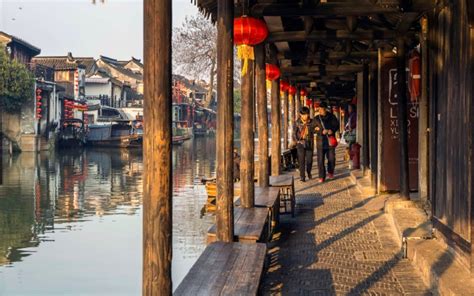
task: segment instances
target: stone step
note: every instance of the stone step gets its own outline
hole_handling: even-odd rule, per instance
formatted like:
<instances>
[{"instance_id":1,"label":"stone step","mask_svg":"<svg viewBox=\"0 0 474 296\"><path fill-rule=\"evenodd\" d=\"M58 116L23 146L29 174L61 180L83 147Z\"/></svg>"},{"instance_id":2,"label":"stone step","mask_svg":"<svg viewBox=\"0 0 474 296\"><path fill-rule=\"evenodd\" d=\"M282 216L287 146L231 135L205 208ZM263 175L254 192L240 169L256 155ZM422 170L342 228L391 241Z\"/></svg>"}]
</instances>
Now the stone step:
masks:
<instances>
[{"instance_id":1,"label":"stone step","mask_svg":"<svg viewBox=\"0 0 474 296\"><path fill-rule=\"evenodd\" d=\"M372 196L376 195L376 191L374 187L373 187L369 176L364 176L362 170L352 170L350 176L351 180L362 193L363 194L368 196Z\"/></svg>"}]
</instances>

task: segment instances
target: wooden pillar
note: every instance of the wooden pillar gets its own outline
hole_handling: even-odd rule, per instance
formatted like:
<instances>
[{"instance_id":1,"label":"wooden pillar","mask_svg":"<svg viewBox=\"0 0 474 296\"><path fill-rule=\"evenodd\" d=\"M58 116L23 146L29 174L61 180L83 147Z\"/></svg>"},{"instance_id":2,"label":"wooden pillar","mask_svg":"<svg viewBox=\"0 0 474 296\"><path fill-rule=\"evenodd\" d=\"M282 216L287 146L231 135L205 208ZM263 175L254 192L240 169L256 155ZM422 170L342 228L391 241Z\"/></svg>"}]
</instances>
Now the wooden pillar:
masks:
<instances>
[{"instance_id":1,"label":"wooden pillar","mask_svg":"<svg viewBox=\"0 0 474 296\"><path fill-rule=\"evenodd\" d=\"M428 99L428 48L427 43L428 25L428 21L425 16L421 21L422 32L420 41L421 53L421 97L419 101L419 126L418 135L419 139L418 144L418 154L419 160L418 164L419 186L419 198L426 200L428 196L429 160L428 137L429 106Z\"/></svg>"},{"instance_id":2,"label":"wooden pillar","mask_svg":"<svg viewBox=\"0 0 474 296\"><path fill-rule=\"evenodd\" d=\"M313 118L314 116L314 99L313 97L310 101L310 105L308 107L310 110L310 118Z\"/></svg>"},{"instance_id":3,"label":"wooden pillar","mask_svg":"<svg viewBox=\"0 0 474 296\"><path fill-rule=\"evenodd\" d=\"M279 79L272 81L271 88L271 120L272 126L271 157L271 172L272 176L277 176L281 174L280 156L281 154L281 109L280 92L280 88Z\"/></svg>"},{"instance_id":4,"label":"wooden pillar","mask_svg":"<svg viewBox=\"0 0 474 296\"><path fill-rule=\"evenodd\" d=\"M399 98L398 103L398 110L400 145L400 196L405 199L409 199L409 175L408 142L407 101L406 68L406 49L405 40L399 37L397 51L397 67L398 79L397 77Z\"/></svg>"},{"instance_id":5,"label":"wooden pillar","mask_svg":"<svg viewBox=\"0 0 474 296\"><path fill-rule=\"evenodd\" d=\"M378 74L377 61L372 61L371 63L369 79L369 102L370 124L369 128L370 138L370 158L371 180L372 186L377 190L378 159L378 115Z\"/></svg>"},{"instance_id":6,"label":"wooden pillar","mask_svg":"<svg viewBox=\"0 0 474 296\"><path fill-rule=\"evenodd\" d=\"M289 124L289 95L287 90L283 94L283 142L283 149L288 149L288 138L289 132L288 134L289 127L288 122Z\"/></svg>"},{"instance_id":7,"label":"wooden pillar","mask_svg":"<svg viewBox=\"0 0 474 296\"><path fill-rule=\"evenodd\" d=\"M254 62L249 59L247 73L244 73L241 78L241 104L241 157L240 170L241 190L241 198L242 206L246 208L250 208L254 206L254 120L255 116L254 91L254 79L255 75L254 70Z\"/></svg>"},{"instance_id":8,"label":"wooden pillar","mask_svg":"<svg viewBox=\"0 0 474 296\"><path fill-rule=\"evenodd\" d=\"M362 163L364 174L365 175L370 172L370 149L369 118L369 69L368 64L364 64L363 73L363 95L362 102L363 100L362 106L363 110L362 111L362 130L363 134L362 151Z\"/></svg>"},{"instance_id":9,"label":"wooden pillar","mask_svg":"<svg viewBox=\"0 0 474 296\"><path fill-rule=\"evenodd\" d=\"M296 102L295 104L296 96L297 95L289 95L289 137L289 143L291 143L293 138L293 130L295 118L295 108Z\"/></svg>"},{"instance_id":10,"label":"wooden pillar","mask_svg":"<svg viewBox=\"0 0 474 296\"><path fill-rule=\"evenodd\" d=\"M257 107L259 150L259 160L258 181L260 187L269 187L269 147L268 138L269 134L268 127L267 93L266 86L266 75L265 52L265 46L261 44L255 47L256 67L256 74L257 100Z\"/></svg>"},{"instance_id":11,"label":"wooden pillar","mask_svg":"<svg viewBox=\"0 0 474 296\"><path fill-rule=\"evenodd\" d=\"M218 2L217 17L217 93L218 100L217 107L217 134L216 138L217 152L217 209L216 213L217 241L232 242L234 230L233 219L233 138L234 134L233 127L233 62L233 32L234 4L233 0L222 0Z\"/></svg>"},{"instance_id":12,"label":"wooden pillar","mask_svg":"<svg viewBox=\"0 0 474 296\"><path fill-rule=\"evenodd\" d=\"M295 122L298 118L301 107L301 101L300 88L297 89L295 105L294 116Z\"/></svg>"},{"instance_id":13,"label":"wooden pillar","mask_svg":"<svg viewBox=\"0 0 474 296\"><path fill-rule=\"evenodd\" d=\"M171 108L172 104L171 87L172 74L171 69L171 39L172 25L171 0L144 0L144 92L146 99L144 105L144 114L146 122L143 148L144 160L143 224L143 264L142 291L143 295L172 295L171 267L172 253L172 174L171 149L172 129Z\"/></svg>"}]
</instances>

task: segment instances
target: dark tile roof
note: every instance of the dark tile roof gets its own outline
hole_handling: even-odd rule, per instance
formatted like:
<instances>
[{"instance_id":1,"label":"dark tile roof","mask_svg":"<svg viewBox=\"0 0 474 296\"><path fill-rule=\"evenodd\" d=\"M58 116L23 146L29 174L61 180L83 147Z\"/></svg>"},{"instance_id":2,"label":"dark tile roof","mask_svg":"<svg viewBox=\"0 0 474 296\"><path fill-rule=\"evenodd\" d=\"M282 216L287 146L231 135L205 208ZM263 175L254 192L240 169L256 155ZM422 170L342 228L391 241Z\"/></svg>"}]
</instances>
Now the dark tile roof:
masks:
<instances>
[{"instance_id":1,"label":"dark tile roof","mask_svg":"<svg viewBox=\"0 0 474 296\"><path fill-rule=\"evenodd\" d=\"M42 56L33 58L33 62L52 68L56 70L75 70L80 67L85 68L86 70L86 74L90 73L95 70L95 62L94 58L90 57L82 57L74 58L69 52L68 56Z\"/></svg>"},{"instance_id":2,"label":"dark tile roof","mask_svg":"<svg viewBox=\"0 0 474 296\"><path fill-rule=\"evenodd\" d=\"M26 48L32 52L34 56L40 54L41 51L42 50L37 47L15 36L11 35L8 34L2 31L0 31L0 35L1 35L11 40L10 43L16 43Z\"/></svg>"},{"instance_id":3,"label":"dark tile roof","mask_svg":"<svg viewBox=\"0 0 474 296\"><path fill-rule=\"evenodd\" d=\"M139 80L143 80L143 75L134 72L124 67L121 63L121 62L115 59L100 55L100 60L109 66L123 74L134 79Z\"/></svg>"}]
</instances>

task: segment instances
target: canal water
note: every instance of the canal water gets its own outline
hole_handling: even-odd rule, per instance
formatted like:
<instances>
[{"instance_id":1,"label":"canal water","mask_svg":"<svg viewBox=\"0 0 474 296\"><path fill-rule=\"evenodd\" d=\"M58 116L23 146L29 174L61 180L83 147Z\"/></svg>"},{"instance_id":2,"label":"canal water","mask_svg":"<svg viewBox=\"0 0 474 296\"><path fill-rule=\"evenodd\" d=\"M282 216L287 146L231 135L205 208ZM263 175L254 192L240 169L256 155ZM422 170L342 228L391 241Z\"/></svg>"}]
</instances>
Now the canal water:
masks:
<instances>
[{"instance_id":1,"label":"canal water","mask_svg":"<svg viewBox=\"0 0 474 296\"><path fill-rule=\"evenodd\" d=\"M143 158L139 150L111 150L87 149L79 152L67 151L40 154L24 153L3 159L3 172L0 188L0 295L141 295L142 225L142 186ZM201 217L201 211L206 199L206 193L200 178L215 174L215 138L197 138L173 148L173 182L174 186L173 215L173 283L176 287L205 248L205 234L214 219L208 216Z\"/></svg>"}]
</instances>

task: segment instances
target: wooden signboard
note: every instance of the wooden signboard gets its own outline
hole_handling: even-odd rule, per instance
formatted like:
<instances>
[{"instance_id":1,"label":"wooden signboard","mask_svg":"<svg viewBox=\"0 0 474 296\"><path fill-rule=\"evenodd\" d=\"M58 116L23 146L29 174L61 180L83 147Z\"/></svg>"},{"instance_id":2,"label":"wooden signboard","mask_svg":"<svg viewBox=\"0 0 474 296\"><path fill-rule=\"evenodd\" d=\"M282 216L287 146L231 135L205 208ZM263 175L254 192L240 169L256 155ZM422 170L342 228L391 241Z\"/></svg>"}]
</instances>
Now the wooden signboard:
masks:
<instances>
[{"instance_id":1,"label":"wooden signboard","mask_svg":"<svg viewBox=\"0 0 474 296\"><path fill-rule=\"evenodd\" d=\"M381 67L379 72L380 86L380 96L381 102L379 110L379 117L380 123L379 146L381 148L379 160L379 187L380 191L400 191L400 149L399 132L398 109L398 99L397 62L396 58L388 57L381 57ZM408 120L409 164L410 190L418 190L418 126L419 108L418 103L408 102Z\"/></svg>"}]
</instances>

